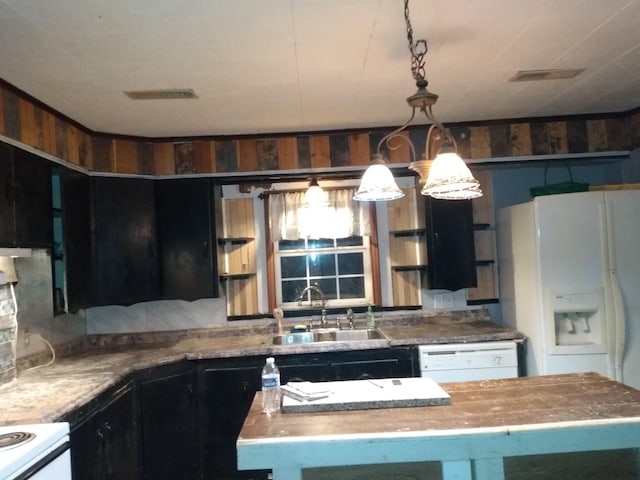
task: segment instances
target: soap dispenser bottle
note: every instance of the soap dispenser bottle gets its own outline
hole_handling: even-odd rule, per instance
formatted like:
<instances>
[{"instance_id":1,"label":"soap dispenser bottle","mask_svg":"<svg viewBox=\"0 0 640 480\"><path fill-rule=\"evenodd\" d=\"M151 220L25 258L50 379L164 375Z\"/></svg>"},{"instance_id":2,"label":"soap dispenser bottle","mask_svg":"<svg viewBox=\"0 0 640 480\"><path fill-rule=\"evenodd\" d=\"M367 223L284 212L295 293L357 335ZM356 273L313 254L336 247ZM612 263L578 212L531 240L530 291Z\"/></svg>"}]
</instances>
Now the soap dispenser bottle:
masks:
<instances>
[{"instance_id":1,"label":"soap dispenser bottle","mask_svg":"<svg viewBox=\"0 0 640 480\"><path fill-rule=\"evenodd\" d=\"M373 305L369 304L366 314L366 324L367 328L375 328L375 318L373 313L372 306Z\"/></svg>"}]
</instances>

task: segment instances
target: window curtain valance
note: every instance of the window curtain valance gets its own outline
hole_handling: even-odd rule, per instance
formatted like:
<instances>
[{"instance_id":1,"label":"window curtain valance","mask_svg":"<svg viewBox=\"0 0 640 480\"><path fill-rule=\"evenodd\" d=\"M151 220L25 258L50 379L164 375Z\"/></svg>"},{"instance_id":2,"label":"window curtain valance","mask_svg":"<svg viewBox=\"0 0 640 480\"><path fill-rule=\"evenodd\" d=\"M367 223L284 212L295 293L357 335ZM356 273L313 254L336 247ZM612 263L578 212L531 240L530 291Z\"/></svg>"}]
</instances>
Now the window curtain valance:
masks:
<instances>
[{"instance_id":1,"label":"window curtain valance","mask_svg":"<svg viewBox=\"0 0 640 480\"><path fill-rule=\"evenodd\" d=\"M290 192L270 194L268 200L271 241L290 240L308 238L312 239L325 238L344 238L352 236L363 236L370 235L370 219L368 202L361 202L353 200L354 188L327 190L328 204L320 206L305 205L305 192Z\"/></svg>"}]
</instances>

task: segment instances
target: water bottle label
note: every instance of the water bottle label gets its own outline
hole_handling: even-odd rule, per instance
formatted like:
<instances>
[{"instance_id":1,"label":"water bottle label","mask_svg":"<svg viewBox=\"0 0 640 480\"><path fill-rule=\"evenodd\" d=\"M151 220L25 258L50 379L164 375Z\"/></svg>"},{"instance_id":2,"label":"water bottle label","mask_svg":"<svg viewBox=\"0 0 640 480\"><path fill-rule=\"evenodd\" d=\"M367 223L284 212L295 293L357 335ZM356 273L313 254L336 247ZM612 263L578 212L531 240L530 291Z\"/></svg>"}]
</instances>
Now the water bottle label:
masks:
<instances>
[{"instance_id":1,"label":"water bottle label","mask_svg":"<svg viewBox=\"0 0 640 480\"><path fill-rule=\"evenodd\" d=\"M276 375L264 375L266 376L262 376L262 388L264 389L275 388L279 387L279 377Z\"/></svg>"}]
</instances>

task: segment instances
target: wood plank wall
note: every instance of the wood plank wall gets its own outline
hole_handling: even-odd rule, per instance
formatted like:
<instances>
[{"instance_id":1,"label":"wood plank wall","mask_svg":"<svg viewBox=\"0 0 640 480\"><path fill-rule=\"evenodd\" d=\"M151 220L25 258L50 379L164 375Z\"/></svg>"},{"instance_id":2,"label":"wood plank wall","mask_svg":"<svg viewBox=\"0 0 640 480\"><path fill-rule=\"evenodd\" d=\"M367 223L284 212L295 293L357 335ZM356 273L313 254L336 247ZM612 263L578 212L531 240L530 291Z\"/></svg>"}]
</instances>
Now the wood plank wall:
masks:
<instances>
[{"instance_id":1,"label":"wood plank wall","mask_svg":"<svg viewBox=\"0 0 640 480\"><path fill-rule=\"evenodd\" d=\"M340 133L252 138L193 139L170 141L95 133L65 118L23 94L8 84L0 83L0 134L90 171L150 175L167 175L254 172L316 168L335 168L367 165L380 140L388 131L382 130ZM462 158L476 160L520 156L629 150L640 147L640 109L628 114L583 118L540 120L450 126ZM405 146L386 152L389 164L411 162L409 150ZM407 132L419 151L424 150L424 127L412 127Z\"/></svg>"}]
</instances>

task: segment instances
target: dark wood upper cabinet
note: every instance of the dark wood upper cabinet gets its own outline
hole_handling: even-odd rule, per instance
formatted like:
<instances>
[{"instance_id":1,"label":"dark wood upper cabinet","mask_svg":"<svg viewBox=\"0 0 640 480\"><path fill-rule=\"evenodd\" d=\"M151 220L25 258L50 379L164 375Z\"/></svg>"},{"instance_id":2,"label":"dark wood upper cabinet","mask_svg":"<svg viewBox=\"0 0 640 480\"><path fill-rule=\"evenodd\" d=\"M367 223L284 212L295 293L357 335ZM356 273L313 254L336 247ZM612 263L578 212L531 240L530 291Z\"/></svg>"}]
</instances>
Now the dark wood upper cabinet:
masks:
<instances>
[{"instance_id":1,"label":"dark wood upper cabinet","mask_svg":"<svg viewBox=\"0 0 640 480\"><path fill-rule=\"evenodd\" d=\"M214 188L217 188L209 178L159 180L155 182L158 238L159 243L162 299L172 299L193 300L218 296L217 262L215 244L216 238L214 204Z\"/></svg>"},{"instance_id":2,"label":"dark wood upper cabinet","mask_svg":"<svg viewBox=\"0 0 640 480\"><path fill-rule=\"evenodd\" d=\"M10 247L51 247L53 240L52 217L51 176L50 163L46 160L29 153L5 144L0 144L0 219L0 245Z\"/></svg>"},{"instance_id":3,"label":"dark wood upper cabinet","mask_svg":"<svg viewBox=\"0 0 640 480\"><path fill-rule=\"evenodd\" d=\"M471 200L442 200L426 197L428 267L427 272L429 289L443 289L453 291L464 288L477 286L477 281L474 244L474 230Z\"/></svg>"},{"instance_id":4,"label":"dark wood upper cabinet","mask_svg":"<svg viewBox=\"0 0 640 480\"><path fill-rule=\"evenodd\" d=\"M61 204L63 227L64 252L63 257L66 282L67 306L69 312L74 313L83 308L91 306L91 236L90 232L91 218L90 200L91 196L91 184L89 175L60 166Z\"/></svg>"},{"instance_id":5,"label":"dark wood upper cabinet","mask_svg":"<svg viewBox=\"0 0 640 480\"><path fill-rule=\"evenodd\" d=\"M159 299L159 264L156 237L156 222L153 180L138 178L104 177L92 177L91 182L93 202L92 225L94 305L129 305L140 302Z\"/></svg>"}]
</instances>

